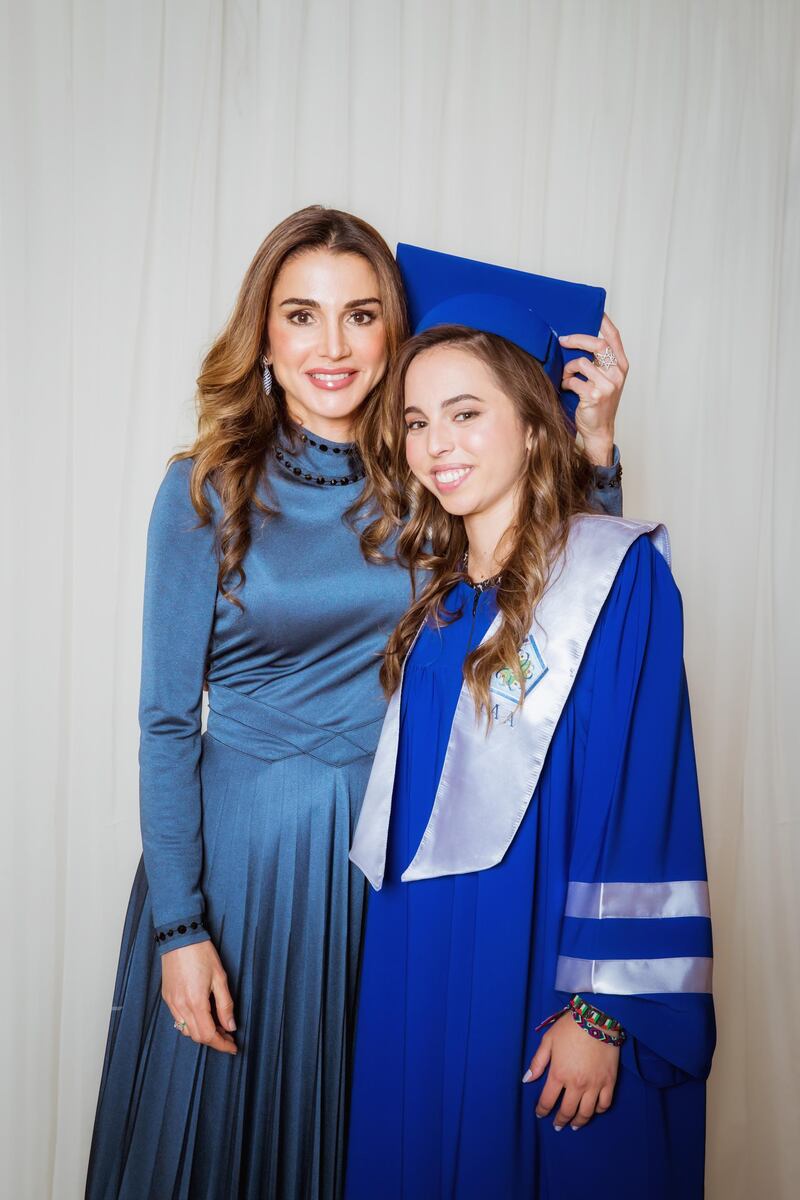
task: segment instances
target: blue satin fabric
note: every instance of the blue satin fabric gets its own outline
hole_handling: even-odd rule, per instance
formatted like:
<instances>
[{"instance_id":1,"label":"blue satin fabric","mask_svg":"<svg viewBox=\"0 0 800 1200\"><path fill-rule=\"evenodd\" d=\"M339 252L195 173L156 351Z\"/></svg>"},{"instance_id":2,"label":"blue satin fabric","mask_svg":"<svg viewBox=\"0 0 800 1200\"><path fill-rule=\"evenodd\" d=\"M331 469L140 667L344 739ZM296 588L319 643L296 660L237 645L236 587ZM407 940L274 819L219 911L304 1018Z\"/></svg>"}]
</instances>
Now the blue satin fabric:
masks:
<instances>
[{"instance_id":1,"label":"blue satin fabric","mask_svg":"<svg viewBox=\"0 0 800 1200\"><path fill-rule=\"evenodd\" d=\"M86 1188L90 1200L291 1200L339 1196L343 1180L345 1119L365 885L347 857L385 707L377 676L380 652L409 598L408 576L400 567L368 565L342 516L361 485L320 487L271 463L269 500L281 510L277 517L254 516L254 540L245 560L244 613L217 595L212 528L198 528L188 491L189 463L171 466L154 505L148 540L141 704L141 809L144 852L131 893L116 980ZM221 957L235 1005L237 1058L207 1049L178 1034L161 995L161 953L210 936ZM348 474L347 456L309 447L292 461L330 477ZM201 913L208 929L154 944L154 928L174 928ZM200 734L203 679L208 679L208 725Z\"/></svg>"},{"instance_id":2,"label":"blue satin fabric","mask_svg":"<svg viewBox=\"0 0 800 1200\"><path fill-rule=\"evenodd\" d=\"M521 1079L540 1041L535 1026L567 1001L554 987L559 954L613 952L621 957L708 952L708 936L698 919L587 922L594 934L582 950L574 918L564 918L569 880L705 879L705 870L681 649L680 600L668 567L644 537L630 549L603 609L554 737L534 798L502 864L483 871L403 883L399 879L427 824L461 684L463 657L486 631L496 611L491 591L477 598L466 583L451 594L450 607L463 613L454 624L423 631L406 665L399 750L384 886L370 895L360 990L346 1200L484 1199L539 1200L669 1200L700 1197L703 1190L705 1084L714 1040L712 1000L706 995L594 996L594 1003L621 1019L629 1030L612 1109L579 1131L554 1132L552 1116L537 1120L534 1111L544 1081L523 1085Z\"/></svg>"}]
</instances>

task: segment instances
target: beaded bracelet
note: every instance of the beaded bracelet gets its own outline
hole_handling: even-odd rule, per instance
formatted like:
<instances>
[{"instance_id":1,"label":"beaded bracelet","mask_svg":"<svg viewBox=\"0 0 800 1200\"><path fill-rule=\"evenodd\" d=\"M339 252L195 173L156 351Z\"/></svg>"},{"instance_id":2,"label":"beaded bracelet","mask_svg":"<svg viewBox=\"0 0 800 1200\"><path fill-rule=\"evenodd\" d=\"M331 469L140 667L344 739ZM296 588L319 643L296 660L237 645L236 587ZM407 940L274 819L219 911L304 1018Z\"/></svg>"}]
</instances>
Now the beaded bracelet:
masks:
<instances>
[{"instance_id":1,"label":"beaded bracelet","mask_svg":"<svg viewBox=\"0 0 800 1200\"><path fill-rule=\"evenodd\" d=\"M164 930L154 933L154 939L157 943L166 941L169 938L180 935L200 929L205 929L204 921L201 916L187 924L179 924L173 929Z\"/></svg>"},{"instance_id":2,"label":"beaded bracelet","mask_svg":"<svg viewBox=\"0 0 800 1200\"><path fill-rule=\"evenodd\" d=\"M586 1003L579 995L574 995L565 1006L548 1017L535 1028L536 1033L552 1024L567 1012L570 1012L576 1023L595 1039L612 1045L621 1046L628 1036L619 1022ZM597 1019L593 1021L588 1014Z\"/></svg>"},{"instance_id":3,"label":"beaded bracelet","mask_svg":"<svg viewBox=\"0 0 800 1200\"><path fill-rule=\"evenodd\" d=\"M620 1026L613 1033L593 1024L586 1019L577 1009L567 1006L577 1024L595 1039L612 1045L619 1046L626 1040L627 1034Z\"/></svg>"},{"instance_id":4,"label":"beaded bracelet","mask_svg":"<svg viewBox=\"0 0 800 1200\"><path fill-rule=\"evenodd\" d=\"M580 995L574 994L569 1003L569 1008L580 1013L588 1023L594 1026L601 1027L612 1032L621 1029L620 1022L611 1017L582 999Z\"/></svg>"}]
</instances>

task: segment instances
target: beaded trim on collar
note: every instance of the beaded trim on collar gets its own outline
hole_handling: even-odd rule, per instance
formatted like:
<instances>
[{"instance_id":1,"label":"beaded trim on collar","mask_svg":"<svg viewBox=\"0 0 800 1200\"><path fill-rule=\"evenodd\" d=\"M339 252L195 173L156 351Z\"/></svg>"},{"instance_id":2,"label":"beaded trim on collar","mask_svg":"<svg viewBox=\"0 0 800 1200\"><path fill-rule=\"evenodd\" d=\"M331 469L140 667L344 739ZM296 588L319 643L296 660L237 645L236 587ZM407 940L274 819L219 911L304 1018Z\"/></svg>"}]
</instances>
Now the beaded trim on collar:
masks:
<instances>
[{"instance_id":1,"label":"beaded trim on collar","mask_svg":"<svg viewBox=\"0 0 800 1200\"><path fill-rule=\"evenodd\" d=\"M327 477L307 472L287 457L280 449L275 447L275 457L286 469L290 474L321 486L330 485L346 485L360 481L366 476L364 471L339 477Z\"/></svg>"},{"instance_id":2,"label":"beaded trim on collar","mask_svg":"<svg viewBox=\"0 0 800 1200\"><path fill-rule=\"evenodd\" d=\"M322 487L351 485L365 479L365 472L356 445L352 443L334 445L318 439L295 425L294 434L304 445L295 451L285 444L279 444L274 447L275 458L284 468L286 472L300 481ZM320 466L323 454L326 458L334 456L349 459L350 472L344 475L331 476ZM303 447L307 447L312 450L311 461L303 453Z\"/></svg>"}]
</instances>

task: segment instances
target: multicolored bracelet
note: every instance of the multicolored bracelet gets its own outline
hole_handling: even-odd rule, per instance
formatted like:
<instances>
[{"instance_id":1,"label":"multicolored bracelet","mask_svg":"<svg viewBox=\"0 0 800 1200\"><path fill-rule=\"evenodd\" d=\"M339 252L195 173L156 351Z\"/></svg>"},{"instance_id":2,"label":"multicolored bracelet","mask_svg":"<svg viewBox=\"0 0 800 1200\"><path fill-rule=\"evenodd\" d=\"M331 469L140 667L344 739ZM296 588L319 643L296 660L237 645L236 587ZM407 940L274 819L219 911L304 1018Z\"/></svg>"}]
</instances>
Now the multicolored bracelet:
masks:
<instances>
[{"instance_id":1,"label":"multicolored bracelet","mask_svg":"<svg viewBox=\"0 0 800 1200\"><path fill-rule=\"evenodd\" d=\"M575 1013L579 1013L590 1025L613 1032L621 1029L620 1022L609 1016L600 1010L584 1001L580 995L574 994L569 1002L569 1006Z\"/></svg>"},{"instance_id":2,"label":"multicolored bracelet","mask_svg":"<svg viewBox=\"0 0 800 1200\"><path fill-rule=\"evenodd\" d=\"M568 1008L575 1022L593 1038L611 1045L621 1046L627 1036L624 1030L619 1025L615 1031L611 1032L590 1022L575 1008L570 1005Z\"/></svg>"},{"instance_id":3,"label":"multicolored bracelet","mask_svg":"<svg viewBox=\"0 0 800 1200\"><path fill-rule=\"evenodd\" d=\"M536 1027L536 1032L552 1024L567 1012L570 1012L576 1023L595 1039L611 1045L621 1046L626 1039L627 1034L618 1021L589 1004L576 993L564 1007L547 1018Z\"/></svg>"}]
</instances>

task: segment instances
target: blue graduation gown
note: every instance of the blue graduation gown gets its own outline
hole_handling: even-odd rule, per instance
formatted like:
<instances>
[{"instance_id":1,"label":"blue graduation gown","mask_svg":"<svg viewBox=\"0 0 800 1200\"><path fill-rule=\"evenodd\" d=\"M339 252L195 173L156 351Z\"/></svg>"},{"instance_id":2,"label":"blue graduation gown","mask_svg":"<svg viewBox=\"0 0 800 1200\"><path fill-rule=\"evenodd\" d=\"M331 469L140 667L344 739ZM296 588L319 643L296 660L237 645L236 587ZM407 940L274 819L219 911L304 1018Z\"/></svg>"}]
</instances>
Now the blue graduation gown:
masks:
<instances>
[{"instance_id":1,"label":"blue graduation gown","mask_svg":"<svg viewBox=\"0 0 800 1200\"><path fill-rule=\"evenodd\" d=\"M706 875L688 700L683 662L681 601L668 567L646 537L629 549L598 620L554 736L531 804L502 863L484 871L400 883L428 821L462 681L462 662L496 615L494 596L459 583L447 602L461 617L440 629L425 628L407 662L402 698L400 736L384 886L370 896L362 967L346 1185L347 1200L414 1200L508 1198L690 1200L703 1192L705 1084L714 1044L714 1018L707 973L711 954L710 922L700 900ZM545 1079L526 1085L520 1082L541 1038L534 1026L565 1003L574 989L620 1019L628 1031L612 1108L579 1131L554 1132L553 1116L537 1120L534 1110Z\"/></svg>"}]
</instances>

